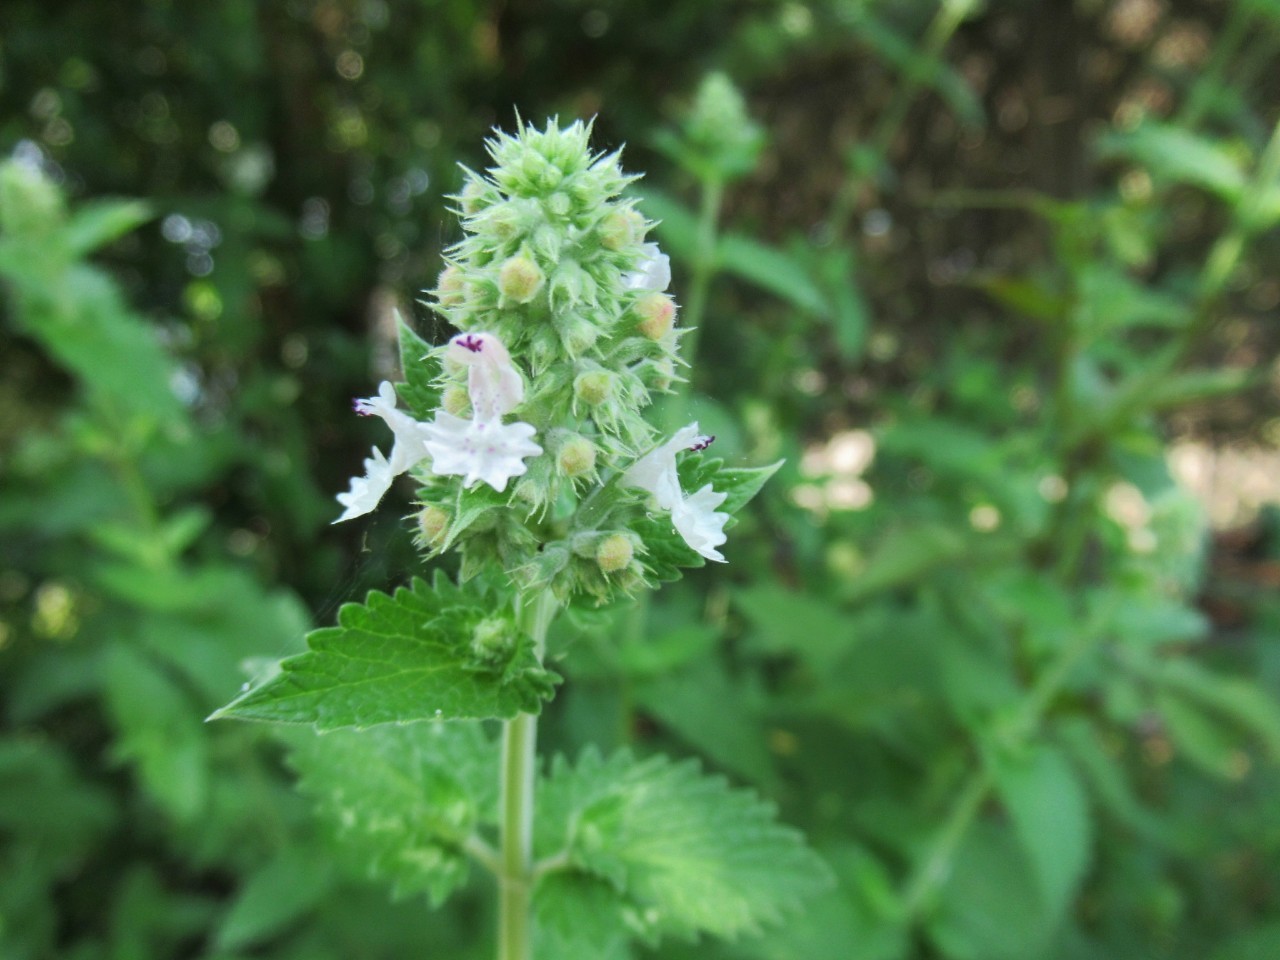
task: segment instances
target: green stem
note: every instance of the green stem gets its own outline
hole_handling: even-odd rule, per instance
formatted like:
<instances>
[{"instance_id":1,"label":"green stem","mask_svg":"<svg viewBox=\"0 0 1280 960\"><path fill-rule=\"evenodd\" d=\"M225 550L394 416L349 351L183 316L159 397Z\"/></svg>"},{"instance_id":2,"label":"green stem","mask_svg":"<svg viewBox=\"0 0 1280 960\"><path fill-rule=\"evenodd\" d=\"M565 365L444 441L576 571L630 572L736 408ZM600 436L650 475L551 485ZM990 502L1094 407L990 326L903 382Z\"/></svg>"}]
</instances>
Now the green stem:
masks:
<instances>
[{"instance_id":1,"label":"green stem","mask_svg":"<svg viewBox=\"0 0 1280 960\"><path fill-rule=\"evenodd\" d=\"M718 229L723 199L723 184L717 179L709 178L702 181L702 192L688 297L681 311L681 326L686 331L681 339L681 352L689 366L695 368L702 324L708 299L710 283L717 269L716 249L718 244ZM687 423L688 407L687 391L682 391L667 407L668 427L675 429Z\"/></svg>"},{"instance_id":2,"label":"green stem","mask_svg":"<svg viewBox=\"0 0 1280 960\"><path fill-rule=\"evenodd\" d=\"M903 924L911 926L928 903L933 893L946 879L956 852L995 784L995 778L989 764L985 763L972 773L957 796L951 811L928 853L907 883L902 898ZM1073 642L1060 650L1055 660L1041 673L1023 701L1017 714L999 737L1000 748L1015 752L1035 737L1055 697L1079 661L1104 635L1096 625L1088 625L1080 630Z\"/></svg>"},{"instance_id":3,"label":"green stem","mask_svg":"<svg viewBox=\"0 0 1280 960\"><path fill-rule=\"evenodd\" d=\"M503 724L500 777L500 849L498 855L499 911L498 960L530 960L532 953L532 933L531 914L533 877L532 849L536 763L537 715L521 713ZM548 628L558 606L551 591L544 591L531 598L517 599L517 620L519 628L533 637L539 661L544 655Z\"/></svg>"},{"instance_id":4,"label":"green stem","mask_svg":"<svg viewBox=\"0 0 1280 960\"><path fill-rule=\"evenodd\" d=\"M933 891L942 884L949 872L954 853L980 809L992 784L991 774L984 768L974 774L956 800L951 812L928 855L911 878L903 895L903 911L906 923L911 924L919 914Z\"/></svg>"}]
</instances>

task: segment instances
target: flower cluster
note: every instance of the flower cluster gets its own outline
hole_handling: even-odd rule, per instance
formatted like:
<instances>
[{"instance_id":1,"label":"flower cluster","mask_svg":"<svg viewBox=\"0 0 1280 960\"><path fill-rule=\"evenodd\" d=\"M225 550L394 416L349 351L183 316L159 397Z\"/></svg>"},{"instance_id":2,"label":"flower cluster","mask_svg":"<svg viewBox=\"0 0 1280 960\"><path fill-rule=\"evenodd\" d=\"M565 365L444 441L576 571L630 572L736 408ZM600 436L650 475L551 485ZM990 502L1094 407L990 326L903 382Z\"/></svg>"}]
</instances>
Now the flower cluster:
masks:
<instances>
[{"instance_id":1,"label":"flower cluster","mask_svg":"<svg viewBox=\"0 0 1280 960\"><path fill-rule=\"evenodd\" d=\"M707 483L688 495L681 487L678 460L697 455L709 443L692 424L662 442L644 417L653 393L667 391L679 378L677 305L669 294L670 262L645 236L651 225L621 192L633 178L621 172L617 154L593 154L588 147L589 128L579 122L562 128L552 121L542 132L526 125L515 136L499 133L488 145L495 165L483 175L469 171L456 199L465 237L451 248L433 295L433 308L461 332L422 361L406 355L406 369L425 361L435 382L430 404L411 402L409 412L397 408L395 389L384 382L377 397L356 402L358 412L383 418L396 438L389 458L376 448L348 492L340 495L344 520L371 511L397 475L410 471L420 482L419 543L432 553L456 546L463 553L463 577L495 563L525 586L546 586L564 595L585 591L600 598L654 580L652 510L665 511L690 563L723 559L726 495Z\"/></svg>"},{"instance_id":2,"label":"flower cluster","mask_svg":"<svg viewBox=\"0 0 1280 960\"><path fill-rule=\"evenodd\" d=\"M426 424L397 409L394 387L384 380L377 397L355 401L357 413L381 417L393 431L395 439L389 460L376 446L365 464L365 476L352 478L351 489L337 498L346 509L335 523L372 512L395 478L430 457L430 473L439 476L463 475L466 488L483 481L501 493L510 479L526 472L525 459L542 453L542 448L532 440L537 430L529 424L520 422L504 424L502 418L520 404L524 393L523 381L501 341L489 333L472 333L455 336L444 350L447 359L469 369L467 392L473 415L465 419L442 409Z\"/></svg>"}]
</instances>

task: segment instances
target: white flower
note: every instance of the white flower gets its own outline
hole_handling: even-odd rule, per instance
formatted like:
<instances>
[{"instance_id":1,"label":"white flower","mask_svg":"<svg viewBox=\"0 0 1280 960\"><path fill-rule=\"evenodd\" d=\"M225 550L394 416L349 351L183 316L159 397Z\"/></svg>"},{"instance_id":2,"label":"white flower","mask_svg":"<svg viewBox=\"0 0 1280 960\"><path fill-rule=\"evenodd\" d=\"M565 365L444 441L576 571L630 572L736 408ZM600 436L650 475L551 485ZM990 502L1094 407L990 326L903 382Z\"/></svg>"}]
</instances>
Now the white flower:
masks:
<instances>
[{"instance_id":1,"label":"white flower","mask_svg":"<svg viewBox=\"0 0 1280 960\"><path fill-rule=\"evenodd\" d=\"M543 449L531 439L537 434L533 425L521 422L504 424L499 420L464 419L440 410L429 427L430 436L425 445L433 459L432 471L438 475L461 475L465 486L471 487L482 480L501 493L511 477L523 475L527 470L524 458L541 454Z\"/></svg>"},{"instance_id":2,"label":"white flower","mask_svg":"<svg viewBox=\"0 0 1280 960\"><path fill-rule=\"evenodd\" d=\"M541 447L533 441L535 427L521 422L502 424L502 417L520 404L524 395L524 384L501 340L489 333L468 333L454 337L444 350L447 358L468 367L468 391L473 411L473 419L463 419L439 409L430 423L422 423L396 407L395 389L388 381L380 384L377 396L354 402L358 414L381 417L396 437L389 460L377 447L365 462L365 476L352 478L350 490L337 498L346 509L335 523L371 512L397 477L428 457L432 458L431 471L437 475L461 475L469 488L482 480L501 493L511 478L526 473L525 458L543 453Z\"/></svg>"},{"instance_id":3,"label":"white flower","mask_svg":"<svg viewBox=\"0 0 1280 960\"><path fill-rule=\"evenodd\" d=\"M727 538L722 529L729 518L729 514L715 511L726 499L727 494L715 492L708 483L696 493L684 499L671 510L673 526L690 547L708 559L719 562L725 562L723 555L715 548L725 543Z\"/></svg>"},{"instance_id":4,"label":"white flower","mask_svg":"<svg viewBox=\"0 0 1280 960\"><path fill-rule=\"evenodd\" d=\"M636 269L627 273L622 278L624 289L661 292L667 289L671 281L670 258L661 252L657 244L648 242L642 246L643 256Z\"/></svg>"},{"instance_id":5,"label":"white flower","mask_svg":"<svg viewBox=\"0 0 1280 960\"><path fill-rule=\"evenodd\" d=\"M389 462L393 476L403 473L425 458L427 454L424 444L426 437L425 430L427 425L415 420L406 413L396 408L396 395L393 385L387 381L380 383L378 397L356 400L354 405L357 412L365 416L377 416L383 419L393 432L395 438Z\"/></svg>"},{"instance_id":6,"label":"white flower","mask_svg":"<svg viewBox=\"0 0 1280 960\"><path fill-rule=\"evenodd\" d=\"M623 481L626 485L645 489L653 495L659 507L671 511L683 498L676 466L676 454L691 447L699 437L697 422L679 430L669 441L634 462L624 475Z\"/></svg>"},{"instance_id":7,"label":"white flower","mask_svg":"<svg viewBox=\"0 0 1280 960\"><path fill-rule=\"evenodd\" d=\"M490 420L499 418L515 409L523 401L524 389L523 382L504 345L495 335L481 332L461 334L452 338L445 350L446 358L468 367L468 391L476 420Z\"/></svg>"},{"instance_id":8,"label":"white flower","mask_svg":"<svg viewBox=\"0 0 1280 960\"><path fill-rule=\"evenodd\" d=\"M542 454L542 448L533 441L537 429L523 421L504 425L501 418L520 404L524 395L523 381L505 347L495 335L487 333L467 333L454 337L446 348L446 357L468 367L468 391L473 411L472 419L461 418L442 410L437 412L432 422L425 426L427 451L433 460L432 471L438 475L461 475L467 488L483 481L499 492L504 491L509 480L526 472L525 458Z\"/></svg>"},{"instance_id":9,"label":"white flower","mask_svg":"<svg viewBox=\"0 0 1280 960\"><path fill-rule=\"evenodd\" d=\"M383 381L376 397L355 400L354 407L363 416L379 416L391 429L395 437L389 461L377 447L372 452L372 456L364 461L365 475L352 478L349 492L337 495L338 501L346 508L335 523L361 516L372 511L389 488L394 478L413 467L428 455L425 444L428 425L415 420L406 413L396 408L396 394L391 382Z\"/></svg>"},{"instance_id":10,"label":"white flower","mask_svg":"<svg viewBox=\"0 0 1280 960\"><path fill-rule=\"evenodd\" d=\"M390 486L395 475L388 461L379 449L375 447L372 451L372 456L364 461L365 475L351 478L349 492L337 494L337 500L345 509L343 514L333 522L340 522L367 514L375 508Z\"/></svg>"},{"instance_id":11,"label":"white flower","mask_svg":"<svg viewBox=\"0 0 1280 960\"><path fill-rule=\"evenodd\" d=\"M694 423L680 430L668 441L636 461L624 474L622 480L625 485L648 490L660 508L670 511L673 525L689 547L708 559L724 563L725 558L715 548L727 541L723 529L730 515L715 510L726 500L726 494L715 492L709 484L690 496L685 496L679 482L676 455L686 449L704 449L714 439L699 435L698 425Z\"/></svg>"}]
</instances>

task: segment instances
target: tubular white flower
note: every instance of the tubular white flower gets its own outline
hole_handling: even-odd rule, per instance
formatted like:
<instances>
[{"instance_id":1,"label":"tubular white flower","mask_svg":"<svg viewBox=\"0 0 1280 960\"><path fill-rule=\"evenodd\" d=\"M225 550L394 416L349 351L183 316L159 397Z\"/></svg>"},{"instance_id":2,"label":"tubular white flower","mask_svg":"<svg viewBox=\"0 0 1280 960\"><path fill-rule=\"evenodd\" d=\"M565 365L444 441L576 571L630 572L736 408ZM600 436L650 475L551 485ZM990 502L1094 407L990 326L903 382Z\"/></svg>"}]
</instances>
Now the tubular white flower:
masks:
<instances>
[{"instance_id":1,"label":"tubular white flower","mask_svg":"<svg viewBox=\"0 0 1280 960\"><path fill-rule=\"evenodd\" d=\"M468 389L475 418L486 421L499 418L515 409L523 401L524 391L523 380L511 361L510 355L498 337L487 332L461 334L452 338L445 350L446 358L468 367Z\"/></svg>"},{"instance_id":2,"label":"tubular white flower","mask_svg":"<svg viewBox=\"0 0 1280 960\"><path fill-rule=\"evenodd\" d=\"M690 448L699 437L697 422L678 431L671 439L635 461L622 478L626 485L644 489L653 495L660 508L671 511L683 497L676 467L676 454Z\"/></svg>"},{"instance_id":3,"label":"tubular white flower","mask_svg":"<svg viewBox=\"0 0 1280 960\"><path fill-rule=\"evenodd\" d=\"M519 422L504 424L499 420L463 419L440 410L428 428L430 436L425 445L433 459L432 471L438 475L461 475L465 486L470 487L482 481L502 493L511 477L522 475L528 470L523 458L539 455L543 450L533 439L537 430L530 424Z\"/></svg>"},{"instance_id":4,"label":"tubular white flower","mask_svg":"<svg viewBox=\"0 0 1280 960\"><path fill-rule=\"evenodd\" d=\"M396 473L392 470L391 465L379 449L375 447L372 451L372 456L364 461L365 475L351 478L349 491L338 494L336 498L345 509L342 515L332 522L336 523L367 514L375 508L389 488Z\"/></svg>"},{"instance_id":5,"label":"tubular white flower","mask_svg":"<svg viewBox=\"0 0 1280 960\"><path fill-rule=\"evenodd\" d=\"M675 528L689 546L707 559L719 562L725 562L723 555L715 548L726 542L727 538L722 529L729 518L729 514L715 511L726 499L727 494L715 492L709 483L692 495L684 499L671 511L672 521Z\"/></svg>"},{"instance_id":6,"label":"tubular white flower","mask_svg":"<svg viewBox=\"0 0 1280 960\"><path fill-rule=\"evenodd\" d=\"M727 541L723 529L730 515L715 510L725 501L726 494L718 493L708 484L691 496L685 496L680 486L676 457L680 451L690 449L703 449L714 439L700 436L696 422L676 432L671 439L637 460L623 475L622 481L625 485L643 489L651 493L660 508L670 511L674 527L690 548L710 560L724 562L725 558L715 548Z\"/></svg>"},{"instance_id":7,"label":"tubular white flower","mask_svg":"<svg viewBox=\"0 0 1280 960\"><path fill-rule=\"evenodd\" d=\"M661 292L667 289L671 281L670 258L661 252L656 243L642 244L643 257L635 269L622 277L624 289Z\"/></svg>"},{"instance_id":8,"label":"tubular white flower","mask_svg":"<svg viewBox=\"0 0 1280 960\"><path fill-rule=\"evenodd\" d=\"M395 438L389 460L377 447L373 449L372 456L364 461L365 476L353 477L348 492L337 495L338 502L346 508L336 523L367 514L375 508L395 477L405 472L426 458L427 425L416 420L396 407L396 396L393 384L383 380L376 397L359 399L354 402L355 411L364 416L378 416L391 428Z\"/></svg>"},{"instance_id":9,"label":"tubular white flower","mask_svg":"<svg viewBox=\"0 0 1280 960\"><path fill-rule=\"evenodd\" d=\"M395 439L389 460L392 476L402 474L426 457L427 453L423 443L426 438L425 430L427 425L410 417L407 413L396 408L396 395L393 385L387 381L380 383L378 397L356 400L354 405L357 412L366 416L379 416L393 432Z\"/></svg>"},{"instance_id":10,"label":"tubular white flower","mask_svg":"<svg viewBox=\"0 0 1280 960\"><path fill-rule=\"evenodd\" d=\"M511 477L523 475L528 469L523 459L542 454L542 448L532 440L537 431L532 425L522 422L503 424L502 417L520 404L524 395L524 382L501 341L491 333L468 333L455 336L446 348L446 357L468 367L468 390L473 412L471 420L440 410L430 424L424 425L426 451L432 458L432 471L438 475L459 475L464 477L464 485L470 487L482 481L502 493Z\"/></svg>"}]
</instances>

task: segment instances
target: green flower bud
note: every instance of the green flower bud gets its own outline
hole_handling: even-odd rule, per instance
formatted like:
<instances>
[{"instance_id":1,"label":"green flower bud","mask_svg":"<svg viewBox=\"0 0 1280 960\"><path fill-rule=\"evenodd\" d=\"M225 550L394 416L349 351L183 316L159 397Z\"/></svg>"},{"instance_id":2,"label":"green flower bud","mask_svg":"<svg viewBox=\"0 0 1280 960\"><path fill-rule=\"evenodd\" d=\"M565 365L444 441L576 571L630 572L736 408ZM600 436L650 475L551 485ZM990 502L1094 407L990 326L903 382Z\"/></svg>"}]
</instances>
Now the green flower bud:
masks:
<instances>
[{"instance_id":1,"label":"green flower bud","mask_svg":"<svg viewBox=\"0 0 1280 960\"><path fill-rule=\"evenodd\" d=\"M634 557L634 546L629 538L625 534L619 533L614 533L602 539L596 548L595 559L602 572L607 574L614 573L626 569L631 563Z\"/></svg>"},{"instance_id":2,"label":"green flower bud","mask_svg":"<svg viewBox=\"0 0 1280 960\"><path fill-rule=\"evenodd\" d=\"M478 224L480 232L487 238L500 243L511 241L518 237L527 224L516 202L498 204L489 210Z\"/></svg>"},{"instance_id":3,"label":"green flower bud","mask_svg":"<svg viewBox=\"0 0 1280 960\"><path fill-rule=\"evenodd\" d=\"M480 660L491 663L503 660L511 653L515 646L516 638L513 624L505 619L495 617L484 619L477 624L472 632L471 651Z\"/></svg>"},{"instance_id":4,"label":"green flower bud","mask_svg":"<svg viewBox=\"0 0 1280 960\"><path fill-rule=\"evenodd\" d=\"M552 195L546 202L546 208L548 212L557 217L564 217L568 215L572 208L572 199L566 194L558 192Z\"/></svg>"},{"instance_id":5,"label":"green flower bud","mask_svg":"<svg viewBox=\"0 0 1280 960\"><path fill-rule=\"evenodd\" d=\"M582 436L573 436L561 445L557 454L557 467L561 475L570 478L576 478L592 472L595 468L597 453L595 445Z\"/></svg>"},{"instance_id":6,"label":"green flower bud","mask_svg":"<svg viewBox=\"0 0 1280 960\"><path fill-rule=\"evenodd\" d=\"M645 222L643 217L632 208L614 210L603 219L597 229L600 241L605 248L616 252L630 247L643 238Z\"/></svg>"},{"instance_id":7,"label":"green flower bud","mask_svg":"<svg viewBox=\"0 0 1280 960\"><path fill-rule=\"evenodd\" d=\"M462 272L456 265L450 264L439 274L436 293L441 307L451 307L460 306L465 300L465 283Z\"/></svg>"},{"instance_id":8,"label":"green flower bud","mask_svg":"<svg viewBox=\"0 0 1280 960\"><path fill-rule=\"evenodd\" d=\"M648 370L651 385L655 390L663 392L669 391L676 380L676 373L674 365L669 359L663 358L654 362Z\"/></svg>"},{"instance_id":9,"label":"green flower bud","mask_svg":"<svg viewBox=\"0 0 1280 960\"><path fill-rule=\"evenodd\" d=\"M721 73L711 73L705 77L698 90L692 110L685 123L685 134L694 150L710 160L726 175L739 176L752 171L764 142L763 130L749 116L744 98L727 76Z\"/></svg>"},{"instance_id":10,"label":"green flower bud","mask_svg":"<svg viewBox=\"0 0 1280 960\"><path fill-rule=\"evenodd\" d=\"M637 328L641 334L652 340L661 340L671 332L674 326L676 307L674 300L665 294L656 292L649 292L640 297L632 307L638 319Z\"/></svg>"},{"instance_id":11,"label":"green flower bud","mask_svg":"<svg viewBox=\"0 0 1280 960\"><path fill-rule=\"evenodd\" d=\"M596 343L600 335L600 330L594 323L577 313L561 312L553 316L553 324L565 351L572 357L579 357Z\"/></svg>"},{"instance_id":12,"label":"green flower bud","mask_svg":"<svg viewBox=\"0 0 1280 960\"><path fill-rule=\"evenodd\" d=\"M612 396L614 385L614 377L608 372L601 369L580 374L574 381L574 391L577 398L588 405L595 406L605 402Z\"/></svg>"},{"instance_id":13,"label":"green flower bud","mask_svg":"<svg viewBox=\"0 0 1280 960\"><path fill-rule=\"evenodd\" d=\"M486 207L491 200L491 188L480 179L473 174L468 179L458 197L461 211L463 215L469 217L474 216Z\"/></svg>"},{"instance_id":14,"label":"green flower bud","mask_svg":"<svg viewBox=\"0 0 1280 960\"><path fill-rule=\"evenodd\" d=\"M451 519L448 512L434 505L428 505L420 511L417 518L420 538L426 546L434 548L442 543Z\"/></svg>"},{"instance_id":15,"label":"green flower bud","mask_svg":"<svg viewBox=\"0 0 1280 960\"><path fill-rule=\"evenodd\" d=\"M545 280L544 274L529 257L518 255L505 260L499 271L498 285L501 293L505 298L522 304L530 302L539 292Z\"/></svg>"}]
</instances>

